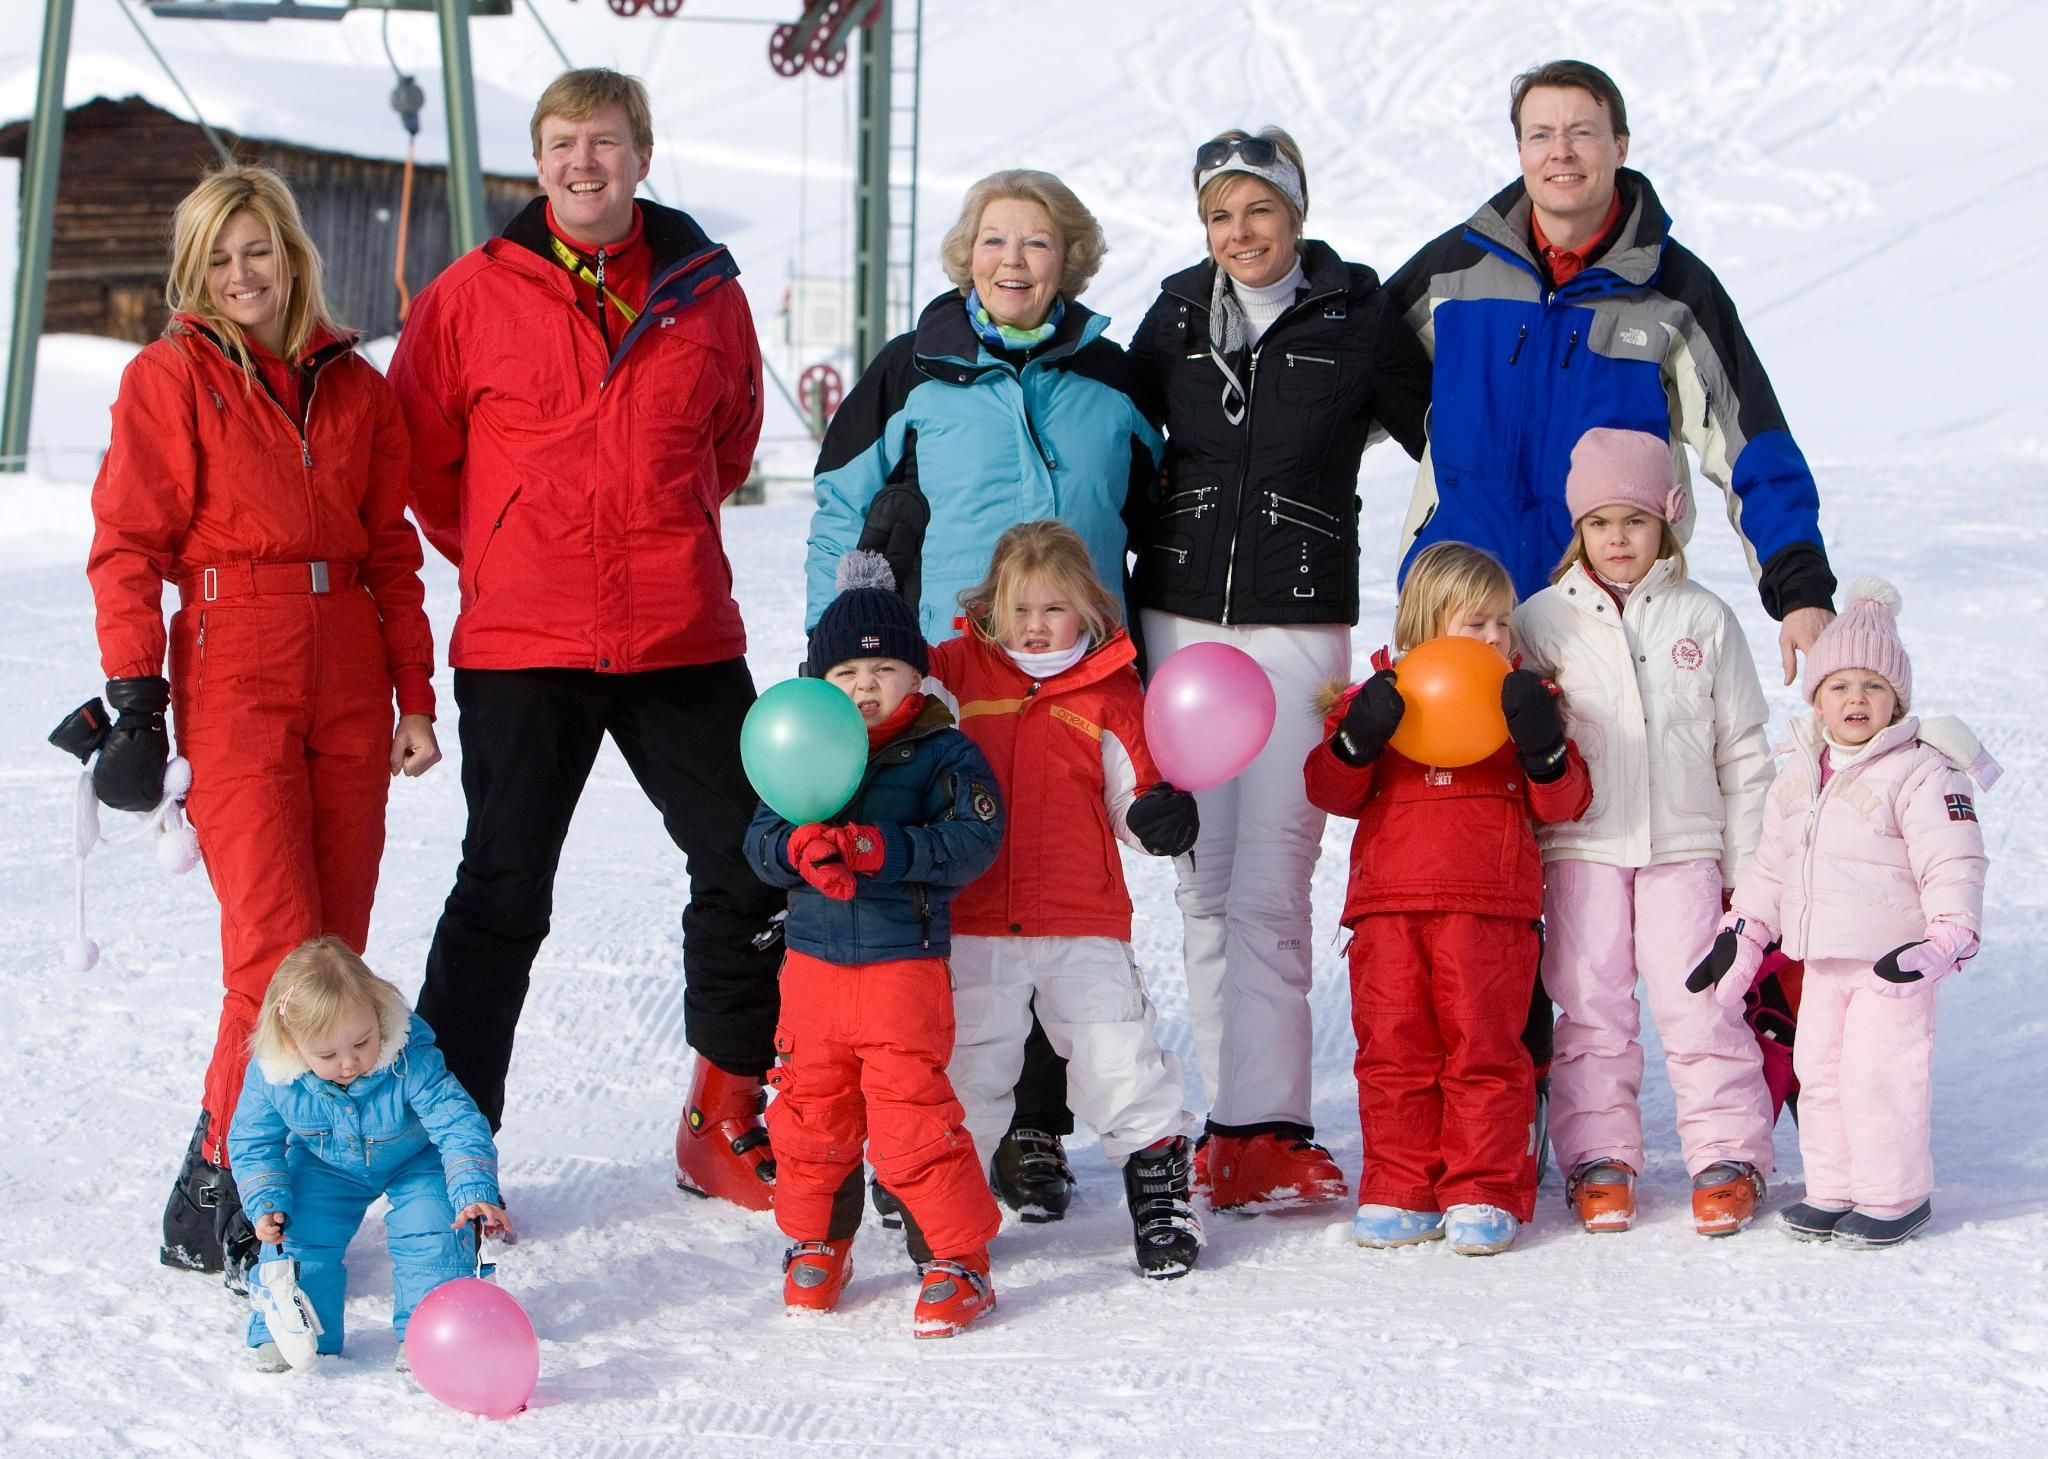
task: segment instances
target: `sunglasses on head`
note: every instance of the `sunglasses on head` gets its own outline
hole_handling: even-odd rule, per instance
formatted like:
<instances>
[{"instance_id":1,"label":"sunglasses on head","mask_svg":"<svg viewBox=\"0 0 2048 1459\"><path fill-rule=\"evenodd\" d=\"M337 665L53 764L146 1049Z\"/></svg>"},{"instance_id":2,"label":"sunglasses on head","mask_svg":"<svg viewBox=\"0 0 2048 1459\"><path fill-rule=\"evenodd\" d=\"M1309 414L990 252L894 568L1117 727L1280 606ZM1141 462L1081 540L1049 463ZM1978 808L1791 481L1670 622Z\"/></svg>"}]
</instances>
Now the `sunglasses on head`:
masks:
<instances>
[{"instance_id":1,"label":"sunglasses on head","mask_svg":"<svg viewBox=\"0 0 2048 1459\"><path fill-rule=\"evenodd\" d=\"M1276 144L1268 138L1246 138L1239 140L1221 140L1206 142L1196 149L1196 166L1202 170L1222 166L1234 156L1241 161L1255 167L1271 166L1280 155Z\"/></svg>"}]
</instances>

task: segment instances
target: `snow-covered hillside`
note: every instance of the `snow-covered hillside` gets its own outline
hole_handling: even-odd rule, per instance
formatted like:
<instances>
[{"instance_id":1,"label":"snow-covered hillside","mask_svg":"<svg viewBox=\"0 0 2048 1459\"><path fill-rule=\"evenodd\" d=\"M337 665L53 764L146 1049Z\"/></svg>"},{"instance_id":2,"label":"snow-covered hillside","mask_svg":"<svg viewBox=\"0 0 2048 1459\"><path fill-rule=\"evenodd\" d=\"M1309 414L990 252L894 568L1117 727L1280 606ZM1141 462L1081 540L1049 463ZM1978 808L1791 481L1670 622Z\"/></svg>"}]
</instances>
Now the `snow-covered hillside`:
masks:
<instances>
[{"instance_id":1,"label":"snow-covered hillside","mask_svg":"<svg viewBox=\"0 0 2048 1459\"><path fill-rule=\"evenodd\" d=\"M1985 952L1941 993L1934 1226L1905 1250L1869 1255L1799 1247L1763 1229L1711 1244L1690 1234L1667 1090L1653 1072L1645 1108L1653 1149L1637 1231L1597 1242L1567 1228L1554 1174L1523 1244L1496 1260L1358 1251L1335 1216L1212 1217L1202 1268L1180 1284L1139 1282L1115 1173L1083 1140L1079 1209L1060 1227L1007 1227L994 1248L1001 1310L955 1343L910 1343L911 1268L871 1224L843 1314L807 1323L782 1316L773 1220L676 1194L666 1158L685 1074L676 926L684 870L620 760L605 752L572 834L513 1069L503 1162L524 1239L500 1268L542 1334L543 1379L532 1411L499 1425L454 1415L390 1371L388 1262L374 1221L354 1248L350 1355L302 1379L247 1372L236 1308L214 1283L155 1265L156 1216L190 1123L217 1007L217 910L200 876L171 880L142 852L102 852L91 862L91 921L106 954L91 974L64 973L72 775L42 734L99 682L84 578L85 495L125 347L46 339L30 478L0 478L0 823L0 990L13 1135L0 1151L0 1454L1335 1454L1619 1452L1637 1456L2035 1454L2048 1416L2048 1101L2038 969L2048 958L2048 753L2037 727L2048 706L2048 415L2035 343L2048 325L2038 279L2048 207L2035 59L2048 41L2048 8L2034 3L1682 3L1549 12L1496 0L1433 7L1274 0L997 5L927 0L923 291L936 291L935 246L967 181L1004 164L1058 170L1102 216L1114 250L1091 297L1128 332L1162 274L1200 256L1185 172L1193 143L1231 122L1288 124L1308 149L1316 232L1386 271L1514 175L1505 82L1530 61L1575 53L1609 66L1630 98L1632 155L1739 303L1821 482L1831 555L1843 577L1878 571L1901 585L1919 704L1967 717L2008 772L1981 804L1993 861ZM537 0L574 60L636 69L655 85L661 195L725 220L766 338L787 276L828 271L842 255L849 80L784 82L767 70L763 27L616 20L599 0ZM377 152L396 138L376 17L330 26L144 22L214 121ZM370 961L411 991L453 870L464 816L449 715L450 764L396 788ZM779 679L799 653L806 495L792 483L725 519L757 680ZM1352 1174L1360 1151L1337 917L1348 826L1332 827L1317 882L1316 1117ZM521 4L514 17L474 25L490 165L515 168L525 154L525 106L558 65ZM139 89L178 109L111 0L81 0L69 98ZM1188 1053L1170 868L1131 858L1138 950L1172 1041ZM1773 640L1725 530L1704 524L1693 569L1735 605L1763 662ZM1413 466L1385 446L1367 458L1366 509L1390 542ZM0 34L0 120L29 111L35 24ZM1392 550L1367 532L1361 660L1390 626ZM394 17L391 43L409 69L432 60L432 21ZM455 608L453 572L429 567L429 608L443 643ZM725 0L716 13L787 18L794 0ZM801 472L806 452L785 415L772 460ZM1789 1121L1772 1200L1801 1184Z\"/></svg>"}]
</instances>

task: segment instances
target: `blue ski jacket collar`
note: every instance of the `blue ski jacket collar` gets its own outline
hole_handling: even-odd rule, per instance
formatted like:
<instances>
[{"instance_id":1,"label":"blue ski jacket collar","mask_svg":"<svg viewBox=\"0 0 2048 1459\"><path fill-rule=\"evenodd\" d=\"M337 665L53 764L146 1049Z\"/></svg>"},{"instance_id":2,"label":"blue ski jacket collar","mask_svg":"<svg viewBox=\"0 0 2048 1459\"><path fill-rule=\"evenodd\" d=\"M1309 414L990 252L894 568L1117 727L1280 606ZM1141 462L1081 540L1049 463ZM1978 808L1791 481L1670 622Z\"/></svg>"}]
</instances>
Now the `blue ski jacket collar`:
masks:
<instances>
[{"instance_id":1,"label":"blue ski jacket collar","mask_svg":"<svg viewBox=\"0 0 2048 1459\"><path fill-rule=\"evenodd\" d=\"M1623 221L1611 247L1557 292L1567 295L1602 293L1648 286L1659 272L1671 222L1647 177L1629 168L1618 169L1616 183L1624 202ZM1505 187L1478 210L1466 225L1468 239L1543 277L1533 246L1530 222L1532 207L1524 182L1518 180Z\"/></svg>"}]
</instances>

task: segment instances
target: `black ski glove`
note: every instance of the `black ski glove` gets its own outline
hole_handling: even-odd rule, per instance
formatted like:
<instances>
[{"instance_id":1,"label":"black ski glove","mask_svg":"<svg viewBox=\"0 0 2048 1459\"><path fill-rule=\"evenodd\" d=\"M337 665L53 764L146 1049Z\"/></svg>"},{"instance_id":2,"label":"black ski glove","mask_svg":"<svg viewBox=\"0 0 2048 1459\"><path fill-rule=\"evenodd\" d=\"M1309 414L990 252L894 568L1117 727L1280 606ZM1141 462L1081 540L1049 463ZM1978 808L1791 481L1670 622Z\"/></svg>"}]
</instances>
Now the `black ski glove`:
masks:
<instances>
[{"instance_id":1,"label":"black ski glove","mask_svg":"<svg viewBox=\"0 0 2048 1459\"><path fill-rule=\"evenodd\" d=\"M118 716L108 733L92 769L94 792L102 804L117 810L146 813L155 810L162 799L165 771L171 748L164 715L169 703L169 685L161 675L109 680L106 686L106 701Z\"/></svg>"},{"instance_id":2,"label":"black ski glove","mask_svg":"<svg viewBox=\"0 0 2048 1459\"><path fill-rule=\"evenodd\" d=\"M1126 824L1148 853L1157 856L1179 856L1191 850L1200 835L1198 809L1193 794L1161 781L1137 797L1126 812Z\"/></svg>"},{"instance_id":3,"label":"black ski glove","mask_svg":"<svg viewBox=\"0 0 2048 1459\"><path fill-rule=\"evenodd\" d=\"M1405 703L1396 685L1396 673L1392 668L1379 671L1366 680L1352 700L1336 733L1329 743L1333 754L1343 763L1356 767L1375 761L1405 715Z\"/></svg>"},{"instance_id":4,"label":"black ski glove","mask_svg":"<svg viewBox=\"0 0 2048 1459\"><path fill-rule=\"evenodd\" d=\"M1502 684L1501 701L1510 734L1523 767L1534 782L1548 784L1560 779L1566 771L1566 738L1563 717L1556 698L1539 675L1526 669L1513 669Z\"/></svg>"}]
</instances>

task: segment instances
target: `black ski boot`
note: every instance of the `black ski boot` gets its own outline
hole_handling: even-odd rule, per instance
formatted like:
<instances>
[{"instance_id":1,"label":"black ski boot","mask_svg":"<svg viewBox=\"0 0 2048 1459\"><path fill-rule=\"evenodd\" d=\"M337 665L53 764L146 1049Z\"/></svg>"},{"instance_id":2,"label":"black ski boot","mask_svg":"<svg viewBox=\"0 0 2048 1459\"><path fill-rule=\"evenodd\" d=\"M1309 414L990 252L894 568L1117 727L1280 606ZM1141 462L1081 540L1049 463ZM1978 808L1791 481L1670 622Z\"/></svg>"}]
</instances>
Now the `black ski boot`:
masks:
<instances>
[{"instance_id":1,"label":"black ski boot","mask_svg":"<svg viewBox=\"0 0 2048 1459\"><path fill-rule=\"evenodd\" d=\"M167 1266L206 1273L223 1273L224 1284L239 1295L247 1295L248 1273L258 1257L260 1244L242 1210L238 1192L230 1172L206 1157L208 1118L201 1113L165 1209L160 1262Z\"/></svg>"},{"instance_id":2,"label":"black ski boot","mask_svg":"<svg viewBox=\"0 0 2048 1459\"><path fill-rule=\"evenodd\" d=\"M1191 1149L1186 1137L1177 1137L1130 1156L1122 1171L1133 1225L1137 1260L1143 1276L1154 1279L1175 1279L1194 1269L1203 1239L1199 1220L1190 1203Z\"/></svg>"},{"instance_id":3,"label":"black ski boot","mask_svg":"<svg viewBox=\"0 0 2048 1459\"><path fill-rule=\"evenodd\" d=\"M1069 1209L1076 1182L1059 1137L1029 1127L1011 1130L999 1143L991 1163L990 1181L994 1193L1027 1223L1038 1224L1060 1221Z\"/></svg>"}]
</instances>

